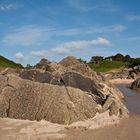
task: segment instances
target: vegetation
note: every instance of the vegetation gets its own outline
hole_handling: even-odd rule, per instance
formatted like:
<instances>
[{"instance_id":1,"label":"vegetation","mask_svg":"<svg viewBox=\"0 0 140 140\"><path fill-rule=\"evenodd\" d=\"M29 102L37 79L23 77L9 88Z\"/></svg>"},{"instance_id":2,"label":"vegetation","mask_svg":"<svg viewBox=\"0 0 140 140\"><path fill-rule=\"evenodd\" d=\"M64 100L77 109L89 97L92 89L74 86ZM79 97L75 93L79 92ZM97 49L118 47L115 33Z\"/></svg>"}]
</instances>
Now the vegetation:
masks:
<instances>
[{"instance_id":1,"label":"vegetation","mask_svg":"<svg viewBox=\"0 0 140 140\"><path fill-rule=\"evenodd\" d=\"M8 58L4 58L3 56L0 56L0 67L4 67L17 68L22 68L24 67L20 64L18 64L12 61L7 59Z\"/></svg>"},{"instance_id":2,"label":"vegetation","mask_svg":"<svg viewBox=\"0 0 140 140\"><path fill-rule=\"evenodd\" d=\"M105 58L101 56L92 56L90 61L88 62L85 61L81 59L78 59L85 63L89 65L92 69L98 72L105 72L110 71L116 69L120 69L127 68L131 67L132 68L135 66L140 65L140 58L136 58L136 59L131 57L128 55L123 55L119 53L113 56L105 57Z\"/></svg>"},{"instance_id":3,"label":"vegetation","mask_svg":"<svg viewBox=\"0 0 140 140\"><path fill-rule=\"evenodd\" d=\"M88 64L92 69L98 72L104 72L109 71L114 69L118 69L126 67L126 63L118 61L103 60L101 63L102 64L96 65L98 64L88 63Z\"/></svg>"},{"instance_id":4,"label":"vegetation","mask_svg":"<svg viewBox=\"0 0 140 140\"><path fill-rule=\"evenodd\" d=\"M99 64L103 61L104 57L100 56L92 56L91 60L90 61L90 62L95 64Z\"/></svg>"},{"instance_id":5,"label":"vegetation","mask_svg":"<svg viewBox=\"0 0 140 140\"><path fill-rule=\"evenodd\" d=\"M140 65L140 58L138 58L134 59L134 61L128 66L130 67L134 67Z\"/></svg>"}]
</instances>

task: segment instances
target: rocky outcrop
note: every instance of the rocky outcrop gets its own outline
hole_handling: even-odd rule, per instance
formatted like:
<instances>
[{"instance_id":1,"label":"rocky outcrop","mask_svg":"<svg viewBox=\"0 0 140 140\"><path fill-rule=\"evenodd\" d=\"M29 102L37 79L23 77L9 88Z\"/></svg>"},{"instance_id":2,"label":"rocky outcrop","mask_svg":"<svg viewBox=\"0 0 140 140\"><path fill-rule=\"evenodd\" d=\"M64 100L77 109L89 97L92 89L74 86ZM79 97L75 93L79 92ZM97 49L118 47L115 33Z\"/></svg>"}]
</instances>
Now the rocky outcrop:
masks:
<instances>
[{"instance_id":1,"label":"rocky outcrop","mask_svg":"<svg viewBox=\"0 0 140 140\"><path fill-rule=\"evenodd\" d=\"M21 69L17 68L19 69L7 68L0 68L0 74L4 75L9 74L13 74L18 75L20 73Z\"/></svg>"},{"instance_id":2,"label":"rocky outcrop","mask_svg":"<svg viewBox=\"0 0 140 140\"><path fill-rule=\"evenodd\" d=\"M44 83L48 83L56 85L61 85L60 80L60 79L56 77L56 78L52 75L53 74L47 71L43 72L42 72L38 70L32 69L34 70L25 70L21 71L19 75L21 78L31 80L37 82Z\"/></svg>"},{"instance_id":3,"label":"rocky outcrop","mask_svg":"<svg viewBox=\"0 0 140 140\"><path fill-rule=\"evenodd\" d=\"M107 72L103 74L105 79L107 80L118 79L125 79L129 78L129 74L131 70L132 69L125 69L117 71Z\"/></svg>"},{"instance_id":4,"label":"rocky outcrop","mask_svg":"<svg viewBox=\"0 0 140 140\"><path fill-rule=\"evenodd\" d=\"M6 117L19 119L40 120L44 119L51 122L56 123L65 124L69 124L73 122L88 119L94 117L97 112L104 112L108 110L110 110L110 115L113 115L112 114L121 116L122 112L127 112L127 108L125 110L122 104L118 105L118 103L121 103L119 99L118 101L114 96L114 100L110 99L110 95L105 99L103 104L100 104L96 95L92 94L89 93L91 92L85 92L79 89L63 86L54 85L45 83L34 82L29 80L25 80L20 78L19 77L14 75L10 75L4 76L0 75L0 81L4 80L3 81L3 85L0 88L1 88L0 97L0 117ZM111 103L107 100L112 100Z\"/></svg>"},{"instance_id":5,"label":"rocky outcrop","mask_svg":"<svg viewBox=\"0 0 140 140\"><path fill-rule=\"evenodd\" d=\"M128 113L126 108L121 102L120 98L123 97L120 91L115 87L108 82L103 80L102 76L98 74L88 67L87 65L73 57L67 57L58 63L49 61L45 59L43 59L36 65L31 69L22 70L19 75L15 75L6 73L4 74L0 74L0 117L6 117L18 119L40 120L44 119L51 122L55 123L66 124L70 124L74 122L83 120L88 119L94 117L96 113L102 113L108 111L110 115L114 115L120 118L127 117Z\"/></svg>"},{"instance_id":6,"label":"rocky outcrop","mask_svg":"<svg viewBox=\"0 0 140 140\"><path fill-rule=\"evenodd\" d=\"M93 79L98 81L102 80L101 76L99 75L97 75L97 73L91 69L88 65L78 60L74 57L70 56L67 57L63 59L63 60L58 63L59 64L64 67L65 67L66 71L71 71L79 73L82 75L87 76L85 77L89 77Z\"/></svg>"},{"instance_id":7,"label":"rocky outcrop","mask_svg":"<svg viewBox=\"0 0 140 140\"><path fill-rule=\"evenodd\" d=\"M100 91L102 89L100 85L94 80L93 80L90 78L83 76L79 73L73 72L66 72L62 74L58 77L49 72L45 71L47 72L41 72L37 70L23 70L25 71L21 72L19 76L24 79L26 79L42 83L47 83L55 85L70 87L77 88L87 92L89 92L95 95L100 96L101 96L101 93L102 95L102 98L104 98L104 96Z\"/></svg>"},{"instance_id":8,"label":"rocky outcrop","mask_svg":"<svg viewBox=\"0 0 140 140\"><path fill-rule=\"evenodd\" d=\"M19 119L39 120L43 119L56 123L67 124L71 123L75 121L82 120L90 118L94 116L97 110L97 105L96 101L93 96L91 96L85 92L81 91L81 90L68 87L68 88L55 85L37 83L26 80L24 80L18 77L11 75L10 75L6 77L0 76L0 81L4 78L8 79L3 83L5 83L0 94L0 117L7 117Z\"/></svg>"},{"instance_id":9,"label":"rocky outcrop","mask_svg":"<svg viewBox=\"0 0 140 140\"><path fill-rule=\"evenodd\" d=\"M106 80L119 79L138 79L136 78L140 77L140 69L139 71L138 67L133 67L135 68L131 68L127 69L127 68L122 70L109 72L103 73L103 75Z\"/></svg>"},{"instance_id":10,"label":"rocky outcrop","mask_svg":"<svg viewBox=\"0 0 140 140\"><path fill-rule=\"evenodd\" d=\"M140 66L138 66L134 67L129 73L129 76L127 77L134 79L138 79L136 78L140 77Z\"/></svg>"},{"instance_id":11,"label":"rocky outcrop","mask_svg":"<svg viewBox=\"0 0 140 140\"><path fill-rule=\"evenodd\" d=\"M140 78L138 78L132 83L131 88L131 89L135 90L139 90L140 92Z\"/></svg>"},{"instance_id":12,"label":"rocky outcrop","mask_svg":"<svg viewBox=\"0 0 140 140\"><path fill-rule=\"evenodd\" d=\"M102 79L99 74L98 76L97 73L92 70L89 66L82 62L78 60L74 57L73 56L69 56L65 58L58 63L54 62L51 62L46 59L42 59L39 63L34 66L34 69L38 70L42 72L46 72L44 71L50 72L54 75L56 76L57 75L58 77L62 74L66 72L76 72L84 76L97 80L101 80Z\"/></svg>"}]
</instances>

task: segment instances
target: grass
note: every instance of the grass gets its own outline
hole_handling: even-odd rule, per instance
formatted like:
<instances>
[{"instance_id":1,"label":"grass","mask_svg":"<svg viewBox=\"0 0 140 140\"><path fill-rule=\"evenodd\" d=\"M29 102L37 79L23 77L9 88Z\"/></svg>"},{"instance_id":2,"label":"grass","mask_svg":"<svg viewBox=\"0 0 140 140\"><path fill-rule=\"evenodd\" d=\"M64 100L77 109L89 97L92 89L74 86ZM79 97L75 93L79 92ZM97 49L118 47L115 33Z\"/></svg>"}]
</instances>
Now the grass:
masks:
<instances>
[{"instance_id":1,"label":"grass","mask_svg":"<svg viewBox=\"0 0 140 140\"><path fill-rule=\"evenodd\" d=\"M97 65L97 64L88 63L88 64L91 68L97 72L105 72L117 69L120 69L126 67L126 63L118 61L116 61L104 60L101 64Z\"/></svg>"},{"instance_id":2,"label":"grass","mask_svg":"<svg viewBox=\"0 0 140 140\"><path fill-rule=\"evenodd\" d=\"M17 68L22 68L24 67L20 64L18 64L12 61L7 59L2 56L0 56L0 67L4 67Z\"/></svg>"}]
</instances>

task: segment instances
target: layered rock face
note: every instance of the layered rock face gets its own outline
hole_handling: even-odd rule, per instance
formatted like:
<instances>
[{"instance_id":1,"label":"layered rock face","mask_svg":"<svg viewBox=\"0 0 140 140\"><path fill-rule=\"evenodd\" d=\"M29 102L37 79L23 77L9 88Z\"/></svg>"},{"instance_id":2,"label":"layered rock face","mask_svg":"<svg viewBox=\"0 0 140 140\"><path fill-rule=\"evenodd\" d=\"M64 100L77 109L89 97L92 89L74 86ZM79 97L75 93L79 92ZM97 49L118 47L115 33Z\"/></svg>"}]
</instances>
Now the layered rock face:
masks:
<instances>
[{"instance_id":1,"label":"layered rock face","mask_svg":"<svg viewBox=\"0 0 140 140\"><path fill-rule=\"evenodd\" d=\"M135 90L139 90L140 92L140 78L138 78L132 83L131 88Z\"/></svg>"},{"instance_id":2,"label":"layered rock face","mask_svg":"<svg viewBox=\"0 0 140 140\"><path fill-rule=\"evenodd\" d=\"M19 119L39 120L44 119L51 122L55 123L66 124L70 124L76 121L79 121L91 118L95 116L97 112L100 113L104 112L108 110L110 115L115 115L121 118L129 116L127 110L121 102L120 98L122 97L121 93L114 87L110 84L106 83L102 80L102 76L98 75L93 71L86 65L73 57L68 57L58 63L50 62L44 59L31 70L24 70L20 72L19 76L11 74L0 75L0 117L7 117Z\"/></svg>"}]
</instances>

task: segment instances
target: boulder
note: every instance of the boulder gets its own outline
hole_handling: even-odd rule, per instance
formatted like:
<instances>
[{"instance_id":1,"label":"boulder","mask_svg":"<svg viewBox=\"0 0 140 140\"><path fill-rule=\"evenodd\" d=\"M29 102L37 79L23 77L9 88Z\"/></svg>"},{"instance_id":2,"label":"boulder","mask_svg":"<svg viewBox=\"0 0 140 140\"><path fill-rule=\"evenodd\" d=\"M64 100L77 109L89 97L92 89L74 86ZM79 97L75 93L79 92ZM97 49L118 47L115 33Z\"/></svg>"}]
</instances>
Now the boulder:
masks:
<instances>
[{"instance_id":1,"label":"boulder","mask_svg":"<svg viewBox=\"0 0 140 140\"><path fill-rule=\"evenodd\" d=\"M140 78L138 78L132 83L131 88L131 89L135 90L139 90L140 92Z\"/></svg>"},{"instance_id":2,"label":"boulder","mask_svg":"<svg viewBox=\"0 0 140 140\"><path fill-rule=\"evenodd\" d=\"M6 117L18 119L41 120L43 119L55 123L66 124L70 124L74 122L89 119L94 117L96 113L101 113L105 112L109 110L110 115L115 115L121 118L128 115L127 110L121 102L122 94L116 88L108 82L103 80L102 75L96 73L92 69L82 62L73 57L68 57L57 63L48 61L47 59L43 59L36 65L31 69L25 69L21 71L18 75L5 73L0 75L0 117Z\"/></svg>"},{"instance_id":3,"label":"boulder","mask_svg":"<svg viewBox=\"0 0 140 140\"><path fill-rule=\"evenodd\" d=\"M104 94L101 92L99 92L103 89L101 87L96 81L91 79L91 78L86 77L78 73L74 72L67 72L63 74L61 79L64 85L68 87L72 87L77 88L90 93L97 96L98 98L99 96L99 100L97 100L101 103L103 102L105 94Z\"/></svg>"},{"instance_id":4,"label":"boulder","mask_svg":"<svg viewBox=\"0 0 140 140\"><path fill-rule=\"evenodd\" d=\"M65 124L69 124L73 122L88 119L94 117L97 111L96 106L97 108L97 104L93 97L81 90L69 87L53 85L49 84L45 84L31 81L22 79L18 77L13 75L9 75L8 78L8 83L4 83L7 85L2 88L1 94L0 92L0 117L8 117L18 119L40 120L44 119L51 122L56 123ZM0 76L0 80L4 79L2 78L4 77Z\"/></svg>"},{"instance_id":5,"label":"boulder","mask_svg":"<svg viewBox=\"0 0 140 140\"><path fill-rule=\"evenodd\" d=\"M41 59L41 61L34 66L34 69L38 70L42 72L46 72L45 71L53 73L54 71L55 73L58 72L58 73L65 72L66 71L64 67L63 66L58 64L59 63L48 61L50 60L45 59Z\"/></svg>"},{"instance_id":6,"label":"boulder","mask_svg":"<svg viewBox=\"0 0 140 140\"><path fill-rule=\"evenodd\" d=\"M58 86L60 85L54 85L52 84L35 82L30 80L26 80L14 75L0 75L0 81L4 80L3 81L3 85L0 88L1 88L0 97L0 117L6 117L18 119L38 120L38 121L43 119L54 123L65 124L70 124L74 122L89 119L95 116L97 112L103 112L107 110L110 110L110 115L115 115L120 116L122 111L120 111L123 107L125 105L121 104L121 101L116 98L112 95L114 100L110 103L109 99L110 95L106 96L109 97L103 100L100 96L96 97L96 95L89 92L84 91L77 88L68 87L64 85ZM99 99L104 101L103 103L99 102ZM126 110L122 110L127 113L127 108ZM97 107L101 105L100 109Z\"/></svg>"},{"instance_id":7,"label":"boulder","mask_svg":"<svg viewBox=\"0 0 140 140\"><path fill-rule=\"evenodd\" d=\"M43 83L48 83L50 84L62 86L69 87L77 88L90 93L94 95L97 95L97 98L101 98L100 99L97 101L102 102L103 99L102 98L106 98L103 96L105 95L100 92L102 88L101 87L96 81L91 79L91 78L86 77L78 73L74 72L66 72L62 74L58 77L47 71L45 72L41 72L37 70L23 70L20 74L19 76L24 79L32 80L33 81Z\"/></svg>"},{"instance_id":8,"label":"boulder","mask_svg":"<svg viewBox=\"0 0 140 140\"><path fill-rule=\"evenodd\" d=\"M35 69L30 69L32 70L22 70L19 75L19 77L23 78L24 79L32 80L33 81L43 83L48 83L56 85L56 84L59 85L60 85L59 79L57 79L52 75L53 74L47 71L43 72L41 72Z\"/></svg>"},{"instance_id":9,"label":"boulder","mask_svg":"<svg viewBox=\"0 0 140 140\"><path fill-rule=\"evenodd\" d=\"M101 111L104 112L108 110L109 110L109 112L110 116L114 115L118 116L116 115L120 115L120 117L127 118L128 116L128 112L126 110L128 109L124 108L126 107L122 105L122 103L117 100L115 100L117 99L113 97L115 96L109 95L106 100L106 101L103 106Z\"/></svg>"},{"instance_id":10,"label":"boulder","mask_svg":"<svg viewBox=\"0 0 140 140\"><path fill-rule=\"evenodd\" d=\"M69 56L65 58L58 63L60 65L64 67L65 67L66 71L71 71L75 72L80 73L80 74L93 79L98 81L102 80L101 76L99 75L97 75L97 73L91 69L88 65L78 60L74 57L73 56Z\"/></svg>"},{"instance_id":11,"label":"boulder","mask_svg":"<svg viewBox=\"0 0 140 140\"><path fill-rule=\"evenodd\" d=\"M82 62L76 59L75 57L70 56L63 59L63 60L58 63L48 61L47 59L42 59L34 68L34 69L27 70L23 70L20 74L20 77L26 79L32 80L37 82L54 84L55 85L63 85L67 87L72 87L80 89L84 91L86 91L98 96L100 96L100 100L101 98L105 99L105 96L109 94L112 94L117 97L118 95L118 98L123 98L123 96L121 92L114 86L105 80L101 74L98 74L92 70L89 66ZM45 69L45 70L42 69L44 65Z\"/></svg>"}]
</instances>

